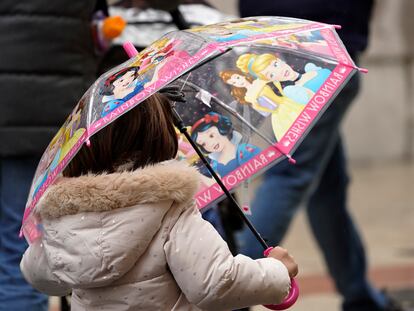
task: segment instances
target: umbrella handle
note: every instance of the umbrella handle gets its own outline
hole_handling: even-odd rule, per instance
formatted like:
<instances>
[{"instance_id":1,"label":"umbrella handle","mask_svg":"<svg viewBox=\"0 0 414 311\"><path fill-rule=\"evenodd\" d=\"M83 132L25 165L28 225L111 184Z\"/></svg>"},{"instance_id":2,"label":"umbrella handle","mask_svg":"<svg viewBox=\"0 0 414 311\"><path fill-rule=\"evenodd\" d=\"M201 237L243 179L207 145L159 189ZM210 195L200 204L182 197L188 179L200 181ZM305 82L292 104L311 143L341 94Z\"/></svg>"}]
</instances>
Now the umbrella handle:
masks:
<instances>
[{"instance_id":1,"label":"umbrella handle","mask_svg":"<svg viewBox=\"0 0 414 311\"><path fill-rule=\"evenodd\" d=\"M273 305L265 305L263 306L271 310L284 310L289 308L297 301L299 294L299 288L294 278L291 278L291 287L288 296L286 297L282 303ZM273 249L273 247L269 247L264 251L264 255L267 257L272 249Z\"/></svg>"}]
</instances>

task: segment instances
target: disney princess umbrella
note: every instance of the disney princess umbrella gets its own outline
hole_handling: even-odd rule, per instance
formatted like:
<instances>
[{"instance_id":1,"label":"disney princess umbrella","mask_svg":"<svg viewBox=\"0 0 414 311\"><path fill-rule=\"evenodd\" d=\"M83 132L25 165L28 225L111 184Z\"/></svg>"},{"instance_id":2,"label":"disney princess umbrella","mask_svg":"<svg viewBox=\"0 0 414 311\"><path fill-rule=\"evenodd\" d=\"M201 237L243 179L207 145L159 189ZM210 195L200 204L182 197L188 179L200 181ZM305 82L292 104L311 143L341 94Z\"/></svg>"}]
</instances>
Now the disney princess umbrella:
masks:
<instances>
[{"instance_id":1,"label":"disney princess umbrella","mask_svg":"<svg viewBox=\"0 0 414 311\"><path fill-rule=\"evenodd\" d=\"M30 243L42 234L41 223L34 210L38 201L84 144L90 144L89 137L158 91L162 92L174 101L174 108L178 128L179 150L178 157L197 167L203 177L203 186L195 197L198 208L204 209L226 196L238 207L236 202L230 194L231 190L285 158L293 162L292 153L338 92L359 68L355 66L335 31L335 26L310 21L279 17L253 17L168 33L139 53L129 45L125 47L131 59L101 76L84 95L45 151L36 171L23 218L22 233ZM283 304L268 307L278 310L287 308L295 302L298 294L298 289L293 279L291 292ZM248 206L237 209L266 251L269 247L244 214L250 212Z\"/></svg>"}]
</instances>

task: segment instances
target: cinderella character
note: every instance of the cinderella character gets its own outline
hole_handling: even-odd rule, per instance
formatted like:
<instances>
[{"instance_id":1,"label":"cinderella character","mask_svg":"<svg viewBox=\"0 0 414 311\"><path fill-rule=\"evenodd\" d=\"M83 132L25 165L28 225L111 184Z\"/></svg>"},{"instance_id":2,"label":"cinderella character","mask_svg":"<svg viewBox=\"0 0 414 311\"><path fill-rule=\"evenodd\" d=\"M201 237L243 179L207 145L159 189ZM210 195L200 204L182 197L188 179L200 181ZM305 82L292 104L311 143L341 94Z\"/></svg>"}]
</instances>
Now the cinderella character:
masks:
<instances>
[{"instance_id":1,"label":"cinderella character","mask_svg":"<svg viewBox=\"0 0 414 311\"><path fill-rule=\"evenodd\" d=\"M303 104L307 104L314 94L324 83L331 73L329 69L319 67L312 63L307 63L304 68L304 72L295 71L291 66L273 54L243 54L238 58L237 63L238 68L244 72L253 74L260 79L276 83L280 83L284 95L298 103Z\"/></svg>"}]
</instances>

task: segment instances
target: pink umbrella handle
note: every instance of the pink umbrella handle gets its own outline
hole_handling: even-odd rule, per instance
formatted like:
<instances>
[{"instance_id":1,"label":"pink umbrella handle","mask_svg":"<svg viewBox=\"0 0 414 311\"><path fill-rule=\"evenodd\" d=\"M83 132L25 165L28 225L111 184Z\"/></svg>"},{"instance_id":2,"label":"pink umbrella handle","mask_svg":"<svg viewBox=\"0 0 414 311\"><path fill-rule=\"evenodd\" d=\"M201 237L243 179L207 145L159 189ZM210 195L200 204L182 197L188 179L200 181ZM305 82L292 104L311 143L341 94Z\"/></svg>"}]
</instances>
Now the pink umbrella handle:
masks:
<instances>
[{"instance_id":1,"label":"pink umbrella handle","mask_svg":"<svg viewBox=\"0 0 414 311\"><path fill-rule=\"evenodd\" d=\"M299 295L299 288L294 278L291 278L291 286L290 291L288 295L282 303L273 305L265 305L263 306L271 310L283 310L287 309L293 305L297 300ZM267 257L272 249L273 249L273 247L269 247L264 251L264 255Z\"/></svg>"}]
</instances>

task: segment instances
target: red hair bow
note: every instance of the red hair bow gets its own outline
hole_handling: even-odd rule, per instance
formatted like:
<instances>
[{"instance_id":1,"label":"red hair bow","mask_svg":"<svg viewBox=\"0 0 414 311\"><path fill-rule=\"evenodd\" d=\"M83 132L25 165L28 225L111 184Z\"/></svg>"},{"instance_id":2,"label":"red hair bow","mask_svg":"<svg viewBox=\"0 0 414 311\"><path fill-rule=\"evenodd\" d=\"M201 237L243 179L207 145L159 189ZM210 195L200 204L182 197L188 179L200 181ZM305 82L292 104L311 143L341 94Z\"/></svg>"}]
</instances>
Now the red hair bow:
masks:
<instances>
[{"instance_id":1,"label":"red hair bow","mask_svg":"<svg viewBox=\"0 0 414 311\"><path fill-rule=\"evenodd\" d=\"M202 118L195 122L192 127L192 132L200 125L203 123L208 124L212 122L217 123L218 123L219 119L219 115L217 114L212 114L214 115L208 114Z\"/></svg>"},{"instance_id":2,"label":"red hair bow","mask_svg":"<svg viewBox=\"0 0 414 311\"><path fill-rule=\"evenodd\" d=\"M217 123L218 123L219 119L219 115L215 114L213 115L207 114L206 116L205 114L204 120L206 124L207 122L207 124L212 122Z\"/></svg>"}]
</instances>

